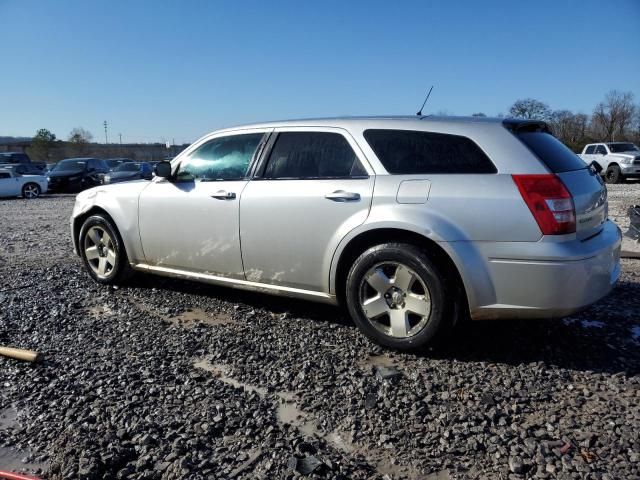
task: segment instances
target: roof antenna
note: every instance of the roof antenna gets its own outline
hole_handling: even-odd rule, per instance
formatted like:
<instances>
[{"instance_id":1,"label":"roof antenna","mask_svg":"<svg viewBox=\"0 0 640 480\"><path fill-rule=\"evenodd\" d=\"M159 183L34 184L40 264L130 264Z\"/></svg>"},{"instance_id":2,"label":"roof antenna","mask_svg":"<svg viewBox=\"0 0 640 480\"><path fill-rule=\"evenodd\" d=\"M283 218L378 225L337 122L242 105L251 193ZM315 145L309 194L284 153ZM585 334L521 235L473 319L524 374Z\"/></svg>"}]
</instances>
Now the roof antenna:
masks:
<instances>
[{"instance_id":1,"label":"roof antenna","mask_svg":"<svg viewBox=\"0 0 640 480\"><path fill-rule=\"evenodd\" d=\"M418 116L422 116L422 112L425 106L434 87L433 85L432 85L420 109L416 114Z\"/></svg>"}]
</instances>

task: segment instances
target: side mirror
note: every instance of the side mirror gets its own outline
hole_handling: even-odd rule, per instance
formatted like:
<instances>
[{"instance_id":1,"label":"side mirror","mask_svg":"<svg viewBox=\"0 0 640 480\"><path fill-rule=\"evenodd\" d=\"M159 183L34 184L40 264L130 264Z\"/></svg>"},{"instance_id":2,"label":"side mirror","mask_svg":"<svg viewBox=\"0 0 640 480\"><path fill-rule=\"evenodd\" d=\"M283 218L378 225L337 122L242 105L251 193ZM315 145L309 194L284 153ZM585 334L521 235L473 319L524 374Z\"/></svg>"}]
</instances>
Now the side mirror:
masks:
<instances>
[{"instance_id":1,"label":"side mirror","mask_svg":"<svg viewBox=\"0 0 640 480\"><path fill-rule=\"evenodd\" d=\"M171 176L171 163L166 161L162 161L158 163L157 163L154 168L154 173L157 177L164 178L170 178Z\"/></svg>"}]
</instances>

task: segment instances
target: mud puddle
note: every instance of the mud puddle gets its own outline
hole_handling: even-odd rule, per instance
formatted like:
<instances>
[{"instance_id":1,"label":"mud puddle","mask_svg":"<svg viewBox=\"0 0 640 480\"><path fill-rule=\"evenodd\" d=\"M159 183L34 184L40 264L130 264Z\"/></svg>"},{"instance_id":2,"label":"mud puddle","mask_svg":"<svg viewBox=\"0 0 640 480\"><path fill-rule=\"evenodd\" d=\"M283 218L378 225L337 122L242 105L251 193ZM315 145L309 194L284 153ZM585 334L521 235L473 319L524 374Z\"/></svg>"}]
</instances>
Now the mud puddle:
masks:
<instances>
[{"instance_id":1,"label":"mud puddle","mask_svg":"<svg viewBox=\"0 0 640 480\"><path fill-rule=\"evenodd\" d=\"M315 437L323 440L332 447L346 454L356 454L361 455L376 468L381 475L388 475L392 478L406 478L410 480L424 479L435 480L445 480L449 478L448 471L436 472L428 475L414 467L406 465L397 465L393 455L386 450L368 445L359 445L352 442L348 433L337 429L330 432L323 431L317 427L316 423L311 415L296 406L296 394L292 392L267 392L267 389L239 381L229 376L229 368L224 365L211 364L207 359L200 359L193 363L194 367L211 373L219 380L236 388L242 388L245 392L255 393L264 398L275 396L278 402L276 411L278 421L283 424L288 424L294 427L304 435L310 437ZM395 363L387 356L376 356L363 362L362 368L373 368L377 366L394 367Z\"/></svg>"},{"instance_id":2,"label":"mud puddle","mask_svg":"<svg viewBox=\"0 0 640 480\"><path fill-rule=\"evenodd\" d=\"M0 430L4 430L18 426L18 422L17 420L18 414L18 410L13 406L0 411Z\"/></svg>"},{"instance_id":3,"label":"mud puddle","mask_svg":"<svg viewBox=\"0 0 640 480\"><path fill-rule=\"evenodd\" d=\"M33 462L31 454L27 451L20 450L7 447L0 447L0 469L7 471L23 472L27 474L40 474L48 469L48 465L45 463Z\"/></svg>"},{"instance_id":4,"label":"mud puddle","mask_svg":"<svg viewBox=\"0 0 640 480\"><path fill-rule=\"evenodd\" d=\"M231 314L223 312L215 312L211 313L199 308L190 308L176 315L170 315L159 312L153 308L139 301L133 301L134 305L138 311L162 317L163 320L175 326L190 329L199 324L204 324L212 326L216 326L229 324L233 322Z\"/></svg>"}]
</instances>

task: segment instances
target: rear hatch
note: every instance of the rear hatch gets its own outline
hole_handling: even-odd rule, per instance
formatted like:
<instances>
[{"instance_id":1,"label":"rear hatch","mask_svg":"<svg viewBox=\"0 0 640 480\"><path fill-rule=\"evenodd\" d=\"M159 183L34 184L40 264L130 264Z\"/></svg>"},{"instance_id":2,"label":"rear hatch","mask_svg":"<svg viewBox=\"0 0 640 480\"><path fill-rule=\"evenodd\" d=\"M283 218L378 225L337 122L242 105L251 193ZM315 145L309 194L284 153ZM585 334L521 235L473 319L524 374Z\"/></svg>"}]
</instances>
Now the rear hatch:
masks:
<instances>
[{"instance_id":1,"label":"rear hatch","mask_svg":"<svg viewBox=\"0 0 640 480\"><path fill-rule=\"evenodd\" d=\"M607 193L604 183L599 175L561 142L550 134L544 122L522 122L520 127L510 125L506 125L540 160L550 171L558 176L572 196L575 208L576 218L576 234L578 239L585 239L593 236L600 232L608 214Z\"/></svg>"}]
</instances>

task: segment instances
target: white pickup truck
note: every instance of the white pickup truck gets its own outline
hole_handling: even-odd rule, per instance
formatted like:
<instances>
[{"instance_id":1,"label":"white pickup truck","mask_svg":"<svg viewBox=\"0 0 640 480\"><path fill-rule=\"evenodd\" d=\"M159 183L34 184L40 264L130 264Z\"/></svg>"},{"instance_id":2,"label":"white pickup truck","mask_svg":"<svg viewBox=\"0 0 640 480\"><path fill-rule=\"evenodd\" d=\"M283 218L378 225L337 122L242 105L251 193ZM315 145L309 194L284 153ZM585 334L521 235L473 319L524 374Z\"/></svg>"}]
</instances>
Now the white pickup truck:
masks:
<instances>
[{"instance_id":1,"label":"white pickup truck","mask_svg":"<svg viewBox=\"0 0 640 480\"><path fill-rule=\"evenodd\" d=\"M42 193L47 191L48 187L48 183L47 178L41 175L22 175L16 172L12 169L7 168L5 169L0 169L0 197L16 197L21 196L27 199L37 198Z\"/></svg>"},{"instance_id":2,"label":"white pickup truck","mask_svg":"<svg viewBox=\"0 0 640 480\"><path fill-rule=\"evenodd\" d=\"M587 144L579 156L589 165L594 161L602 167L602 173L608 183L619 183L624 182L625 178L634 177L640 178L640 150L635 144L628 142L611 142L607 143L601 143Z\"/></svg>"}]
</instances>

